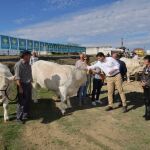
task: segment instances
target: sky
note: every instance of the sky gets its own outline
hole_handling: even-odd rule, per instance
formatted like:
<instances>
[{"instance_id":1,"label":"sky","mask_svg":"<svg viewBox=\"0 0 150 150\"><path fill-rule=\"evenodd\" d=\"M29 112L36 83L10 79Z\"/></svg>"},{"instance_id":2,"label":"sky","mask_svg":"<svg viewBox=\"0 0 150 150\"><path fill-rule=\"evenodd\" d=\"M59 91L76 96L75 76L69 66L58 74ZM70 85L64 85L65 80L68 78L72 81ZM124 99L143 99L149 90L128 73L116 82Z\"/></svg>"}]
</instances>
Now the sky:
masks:
<instances>
[{"instance_id":1,"label":"sky","mask_svg":"<svg viewBox=\"0 0 150 150\"><path fill-rule=\"evenodd\" d=\"M141 48L150 49L150 0L0 0L0 34L13 36L22 38L45 41L46 42L65 43L73 43L78 44L84 46L106 46L119 47L121 44L121 38L125 39L124 40L124 44L126 47L131 49L136 48Z\"/></svg>"}]
</instances>

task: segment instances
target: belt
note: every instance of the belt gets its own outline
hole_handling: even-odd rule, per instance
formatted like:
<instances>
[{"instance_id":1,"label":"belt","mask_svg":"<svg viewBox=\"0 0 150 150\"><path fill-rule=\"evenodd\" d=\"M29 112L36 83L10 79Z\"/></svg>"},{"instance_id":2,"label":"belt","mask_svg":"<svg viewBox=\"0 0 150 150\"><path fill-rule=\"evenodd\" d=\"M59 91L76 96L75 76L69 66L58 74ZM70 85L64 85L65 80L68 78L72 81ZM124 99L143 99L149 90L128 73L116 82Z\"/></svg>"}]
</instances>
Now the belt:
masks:
<instances>
[{"instance_id":1,"label":"belt","mask_svg":"<svg viewBox=\"0 0 150 150\"><path fill-rule=\"evenodd\" d=\"M112 76L106 76L109 77L114 77L118 75L119 74L121 73L119 71L118 73Z\"/></svg>"},{"instance_id":2,"label":"belt","mask_svg":"<svg viewBox=\"0 0 150 150\"><path fill-rule=\"evenodd\" d=\"M21 82L21 84L27 85L31 84L31 82Z\"/></svg>"}]
</instances>

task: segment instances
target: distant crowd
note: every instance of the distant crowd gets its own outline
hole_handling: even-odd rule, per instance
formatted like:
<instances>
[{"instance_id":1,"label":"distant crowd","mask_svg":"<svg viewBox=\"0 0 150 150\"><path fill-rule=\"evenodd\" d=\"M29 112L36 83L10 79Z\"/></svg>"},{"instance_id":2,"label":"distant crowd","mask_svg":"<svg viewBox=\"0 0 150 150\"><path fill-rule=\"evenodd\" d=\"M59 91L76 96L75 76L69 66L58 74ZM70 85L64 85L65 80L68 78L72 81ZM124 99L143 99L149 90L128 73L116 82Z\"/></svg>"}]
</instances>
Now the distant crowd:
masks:
<instances>
[{"instance_id":1,"label":"distant crowd","mask_svg":"<svg viewBox=\"0 0 150 150\"><path fill-rule=\"evenodd\" d=\"M90 65L89 61L89 57L84 54L80 54L80 60L77 61L75 66L79 69L87 70L87 82L83 84L80 88L78 92L79 101L79 105L80 105L85 102L85 98L87 95L87 91L90 80L89 76L93 75L92 76L93 81L92 96L92 105L96 107L97 103L102 104L102 102L100 98L101 90L102 86L104 85L104 81L108 82L107 83L108 97L108 106L105 111L109 111L113 110L113 106L115 91L115 89L117 89L121 98L117 108L122 107L123 113L125 113L128 111L127 106L126 97L122 85L126 77L127 69L126 64L122 61L120 60L121 56L116 52L114 52L111 56L107 56L107 58L103 53L99 53L96 55L97 61L92 65ZM150 120L150 55L148 55L144 57L144 62L145 66L141 77L141 86L142 86L144 90L145 104L145 114L144 116L146 120ZM132 59L138 60L139 58L137 54L133 52Z\"/></svg>"}]
</instances>

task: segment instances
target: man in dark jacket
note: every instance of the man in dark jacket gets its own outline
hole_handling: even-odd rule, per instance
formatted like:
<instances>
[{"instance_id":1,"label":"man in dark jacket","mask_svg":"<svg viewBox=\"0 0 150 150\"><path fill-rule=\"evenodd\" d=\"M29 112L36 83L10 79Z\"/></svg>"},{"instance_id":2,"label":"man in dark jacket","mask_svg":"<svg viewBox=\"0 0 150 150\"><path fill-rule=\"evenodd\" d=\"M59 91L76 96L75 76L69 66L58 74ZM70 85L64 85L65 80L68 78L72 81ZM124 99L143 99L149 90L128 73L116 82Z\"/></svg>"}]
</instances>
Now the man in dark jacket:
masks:
<instances>
[{"instance_id":1,"label":"man in dark jacket","mask_svg":"<svg viewBox=\"0 0 150 150\"><path fill-rule=\"evenodd\" d=\"M125 77L127 73L127 68L125 62L124 62L119 59L121 58L119 54L117 53L119 52L114 52L112 55L112 56L116 61L117 59L117 61L120 65L120 66L119 70L122 77L122 81L126 80L125 79ZM119 102L118 107L122 107L122 103L119 99ZM114 100L115 98L115 91L114 93Z\"/></svg>"},{"instance_id":2,"label":"man in dark jacket","mask_svg":"<svg viewBox=\"0 0 150 150\"><path fill-rule=\"evenodd\" d=\"M112 57L116 60L117 60L120 65L120 72L123 80L124 82L124 79L127 73L127 68L125 62L121 61L120 59L120 55L116 52L115 51L112 55Z\"/></svg>"},{"instance_id":3,"label":"man in dark jacket","mask_svg":"<svg viewBox=\"0 0 150 150\"><path fill-rule=\"evenodd\" d=\"M144 57L144 63L146 66L143 71L141 81L142 86L144 90L145 104L145 116L144 114L145 120L150 120L150 55L148 55Z\"/></svg>"}]
</instances>

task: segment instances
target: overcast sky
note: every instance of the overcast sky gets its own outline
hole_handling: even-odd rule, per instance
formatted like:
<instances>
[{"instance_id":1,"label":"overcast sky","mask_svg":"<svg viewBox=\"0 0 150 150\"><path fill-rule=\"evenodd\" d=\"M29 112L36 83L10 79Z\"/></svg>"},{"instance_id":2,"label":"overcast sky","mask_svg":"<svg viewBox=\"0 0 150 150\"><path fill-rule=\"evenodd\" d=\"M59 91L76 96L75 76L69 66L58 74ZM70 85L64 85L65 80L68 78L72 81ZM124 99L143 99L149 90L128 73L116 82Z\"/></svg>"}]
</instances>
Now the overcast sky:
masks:
<instances>
[{"instance_id":1,"label":"overcast sky","mask_svg":"<svg viewBox=\"0 0 150 150\"><path fill-rule=\"evenodd\" d=\"M60 43L77 43L84 46L99 46L112 45L113 47L117 47L121 45L121 38L124 38L124 43L126 47L133 48L141 47L142 48L150 49L150 0L84 0L23 0L1 0L0 11L4 13L0 13L0 34L4 34L29 39Z\"/></svg>"}]
</instances>

